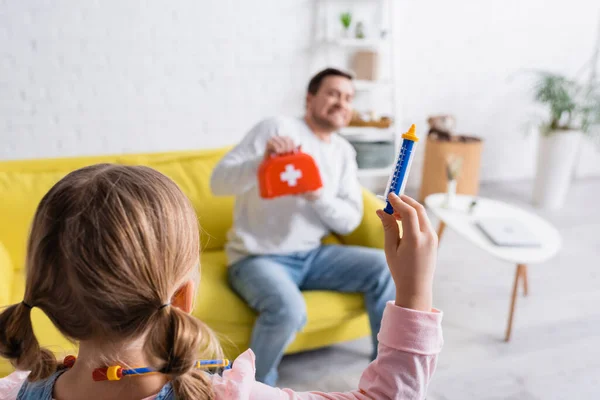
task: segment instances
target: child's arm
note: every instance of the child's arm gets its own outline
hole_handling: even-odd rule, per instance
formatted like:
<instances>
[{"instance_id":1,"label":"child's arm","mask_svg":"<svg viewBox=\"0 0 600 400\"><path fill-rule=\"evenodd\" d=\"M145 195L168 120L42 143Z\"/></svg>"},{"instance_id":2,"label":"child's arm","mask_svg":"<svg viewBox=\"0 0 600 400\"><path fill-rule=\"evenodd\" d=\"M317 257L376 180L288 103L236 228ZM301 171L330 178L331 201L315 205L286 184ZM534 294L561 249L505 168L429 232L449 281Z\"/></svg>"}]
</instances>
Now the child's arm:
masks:
<instances>
[{"instance_id":1,"label":"child's arm","mask_svg":"<svg viewBox=\"0 0 600 400\"><path fill-rule=\"evenodd\" d=\"M339 399L382 400L390 399L415 400L425 399L428 385L436 367L437 358L443 343L441 325L442 313L432 308L432 283L436 260L437 238L424 209L419 203L405 196L401 200L392 193L389 198L395 212L392 216L379 210L377 215L381 218L385 231L385 249L387 261L397 288L396 301L387 304L379 334L379 349L377 359L371 363L363 373L357 390L343 393L304 392L299 394L291 390L273 388L254 381L254 356L250 350L243 354L234 362L232 370L226 371L223 378L215 378L215 392L226 399L242 398L259 399ZM402 220L404 236L400 241L397 219Z\"/></svg>"}]
</instances>

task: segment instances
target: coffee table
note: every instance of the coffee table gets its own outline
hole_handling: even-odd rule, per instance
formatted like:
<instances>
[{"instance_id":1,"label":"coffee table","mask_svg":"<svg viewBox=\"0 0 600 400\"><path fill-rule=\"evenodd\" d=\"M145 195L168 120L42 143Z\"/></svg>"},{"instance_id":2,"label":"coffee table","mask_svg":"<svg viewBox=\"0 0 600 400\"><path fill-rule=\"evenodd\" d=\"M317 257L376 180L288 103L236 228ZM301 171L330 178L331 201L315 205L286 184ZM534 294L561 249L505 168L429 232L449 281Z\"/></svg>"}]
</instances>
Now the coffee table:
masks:
<instances>
[{"instance_id":1,"label":"coffee table","mask_svg":"<svg viewBox=\"0 0 600 400\"><path fill-rule=\"evenodd\" d=\"M510 305L509 316L505 337L505 341L510 341L515 306L519 283L522 282L524 296L528 295L527 265L546 261L552 257L560 250L562 241L558 230L539 216L512 205L499 201L485 198L462 195L457 195L449 208L444 208L445 193L431 194L425 200L425 205L440 221L438 229L438 236L440 240L446 227L448 227L472 243L495 257L516 265L516 269ZM476 220L482 217L510 218L516 219L526 227L542 244L538 247L512 247L496 246L475 224ZM473 199L478 203L470 210Z\"/></svg>"}]
</instances>

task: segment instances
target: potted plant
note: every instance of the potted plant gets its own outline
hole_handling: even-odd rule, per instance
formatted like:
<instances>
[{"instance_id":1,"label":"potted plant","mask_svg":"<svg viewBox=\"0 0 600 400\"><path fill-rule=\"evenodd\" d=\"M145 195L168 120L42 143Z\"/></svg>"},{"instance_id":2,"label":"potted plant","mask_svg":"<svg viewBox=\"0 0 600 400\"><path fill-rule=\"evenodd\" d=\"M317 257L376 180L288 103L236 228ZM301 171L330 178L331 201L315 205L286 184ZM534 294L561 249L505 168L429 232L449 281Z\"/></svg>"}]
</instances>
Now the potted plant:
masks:
<instances>
[{"instance_id":1,"label":"potted plant","mask_svg":"<svg viewBox=\"0 0 600 400\"><path fill-rule=\"evenodd\" d=\"M349 37L349 30L351 23L352 19L352 15L351 12L345 12L340 14L340 21L343 27L343 37Z\"/></svg>"},{"instance_id":2,"label":"potted plant","mask_svg":"<svg viewBox=\"0 0 600 400\"><path fill-rule=\"evenodd\" d=\"M536 172L533 193L534 203L541 208L552 209L557 209L561 207L566 197L583 135L593 135L597 133L595 125L600 123L600 91L593 72L588 84L583 84L559 74L544 72L537 72L537 80L534 89L535 100L547 108L547 118L539 125L540 139L538 148Z\"/></svg>"}]
</instances>

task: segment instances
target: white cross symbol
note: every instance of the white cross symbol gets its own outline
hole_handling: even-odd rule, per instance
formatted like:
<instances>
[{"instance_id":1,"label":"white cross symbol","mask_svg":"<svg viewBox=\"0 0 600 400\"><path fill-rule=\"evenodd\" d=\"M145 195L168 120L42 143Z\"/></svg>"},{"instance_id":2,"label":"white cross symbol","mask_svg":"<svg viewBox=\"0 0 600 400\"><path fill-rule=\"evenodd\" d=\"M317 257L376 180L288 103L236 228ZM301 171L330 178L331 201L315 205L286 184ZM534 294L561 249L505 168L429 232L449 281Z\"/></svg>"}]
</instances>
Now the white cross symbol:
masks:
<instances>
[{"instance_id":1,"label":"white cross symbol","mask_svg":"<svg viewBox=\"0 0 600 400\"><path fill-rule=\"evenodd\" d=\"M285 167L285 171L280 174L280 178L282 182L287 182L288 186L292 187L297 185L297 181L302 177L302 171L298 169L295 169L294 165L292 164L287 164Z\"/></svg>"}]
</instances>

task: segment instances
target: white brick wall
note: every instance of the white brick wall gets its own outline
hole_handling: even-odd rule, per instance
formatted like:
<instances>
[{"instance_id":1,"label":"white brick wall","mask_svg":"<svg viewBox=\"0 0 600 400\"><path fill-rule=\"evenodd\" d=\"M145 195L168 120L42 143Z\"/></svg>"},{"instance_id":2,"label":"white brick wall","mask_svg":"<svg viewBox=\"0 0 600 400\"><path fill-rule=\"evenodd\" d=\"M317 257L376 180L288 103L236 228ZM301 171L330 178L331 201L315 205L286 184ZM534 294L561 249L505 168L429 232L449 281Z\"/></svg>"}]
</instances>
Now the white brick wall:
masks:
<instances>
[{"instance_id":1,"label":"white brick wall","mask_svg":"<svg viewBox=\"0 0 600 400\"><path fill-rule=\"evenodd\" d=\"M304 52L310 39L302 22L309 21L310 1L282 2L278 0L261 1L258 11L253 2L223 0L215 1L158 1L140 2L113 0L94 1L60 0L11 0L0 2L0 108L1 158L54 156L211 147L235 142L258 119L269 114L301 112L303 88L308 75Z\"/></svg>"},{"instance_id":2,"label":"white brick wall","mask_svg":"<svg viewBox=\"0 0 600 400\"><path fill-rule=\"evenodd\" d=\"M302 113L305 83L319 63L311 44L317 5L325 0L210 0L149 1L143 2L108 0L0 0L0 159L6 159L215 147L237 142L251 125L268 115ZM486 137L482 174L484 180L531 177L533 170L534 140L522 136L521 126L533 108L526 96L524 77L508 80L518 69L539 67L575 72L591 52L598 6L596 1L581 0L563 1L529 0L526 7L522 1L480 2L465 0L420 2L396 1L397 63L403 127L415 121L423 134L426 118L432 112L456 113L460 130ZM600 174L600 156L591 150L579 168L589 174ZM420 181L419 158L411 174L413 186ZM505 150L511 150L515 160L506 162Z\"/></svg>"}]
</instances>

